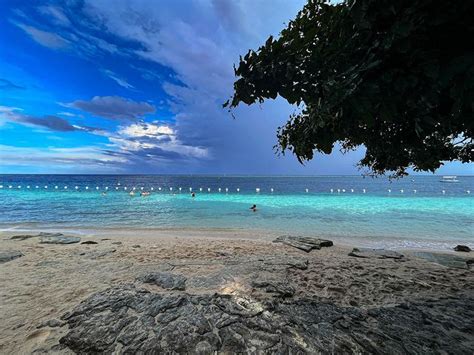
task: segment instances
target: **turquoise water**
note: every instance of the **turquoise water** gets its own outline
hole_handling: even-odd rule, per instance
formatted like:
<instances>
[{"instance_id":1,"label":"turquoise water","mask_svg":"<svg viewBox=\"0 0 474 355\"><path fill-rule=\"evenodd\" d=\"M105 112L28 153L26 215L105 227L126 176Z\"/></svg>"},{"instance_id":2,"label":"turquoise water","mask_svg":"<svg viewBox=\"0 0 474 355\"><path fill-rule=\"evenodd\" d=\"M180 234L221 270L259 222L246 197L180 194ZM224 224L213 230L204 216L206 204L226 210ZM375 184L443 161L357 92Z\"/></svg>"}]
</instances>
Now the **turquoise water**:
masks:
<instances>
[{"instance_id":1,"label":"turquoise water","mask_svg":"<svg viewBox=\"0 0 474 355\"><path fill-rule=\"evenodd\" d=\"M474 177L460 177L460 182L451 184L439 182L439 176L418 177L391 182L386 179L364 179L360 177L240 177L146 176L26 176L2 175L0 179L0 228L88 228L223 228L260 230L288 233L310 234L356 241L375 246L442 247L458 243L474 244L474 199L468 191L473 190ZM151 196L140 197L138 191L151 191ZM251 204L257 204L258 211L254 213L248 210ZM134 188L138 192L133 198L127 193ZM196 198L191 198L189 191L190 186L196 193Z\"/></svg>"}]
</instances>

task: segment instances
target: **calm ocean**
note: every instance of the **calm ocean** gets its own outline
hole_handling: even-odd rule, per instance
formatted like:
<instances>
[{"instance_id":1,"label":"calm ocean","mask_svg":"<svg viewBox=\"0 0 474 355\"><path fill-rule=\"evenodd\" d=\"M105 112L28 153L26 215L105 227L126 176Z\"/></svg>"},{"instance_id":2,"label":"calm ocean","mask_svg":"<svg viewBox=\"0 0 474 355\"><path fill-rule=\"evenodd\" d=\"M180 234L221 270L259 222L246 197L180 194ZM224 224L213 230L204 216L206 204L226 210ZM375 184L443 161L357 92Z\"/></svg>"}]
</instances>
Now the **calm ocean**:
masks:
<instances>
[{"instance_id":1,"label":"calm ocean","mask_svg":"<svg viewBox=\"0 0 474 355\"><path fill-rule=\"evenodd\" d=\"M85 228L222 228L304 234L343 239L372 246L446 248L459 243L474 244L474 177L460 176L458 183L443 183L438 176L414 176L390 182L387 178L374 178L356 176L284 177L200 176L26 175L0 175L0 229L32 229L46 228L60 230L67 227L78 229ZM258 210L255 214L249 211L250 204L257 204ZM139 192L143 190L152 192L150 196L140 197ZM133 188L138 192L133 198L128 194ZM190 195L190 188L197 194L193 200Z\"/></svg>"}]
</instances>

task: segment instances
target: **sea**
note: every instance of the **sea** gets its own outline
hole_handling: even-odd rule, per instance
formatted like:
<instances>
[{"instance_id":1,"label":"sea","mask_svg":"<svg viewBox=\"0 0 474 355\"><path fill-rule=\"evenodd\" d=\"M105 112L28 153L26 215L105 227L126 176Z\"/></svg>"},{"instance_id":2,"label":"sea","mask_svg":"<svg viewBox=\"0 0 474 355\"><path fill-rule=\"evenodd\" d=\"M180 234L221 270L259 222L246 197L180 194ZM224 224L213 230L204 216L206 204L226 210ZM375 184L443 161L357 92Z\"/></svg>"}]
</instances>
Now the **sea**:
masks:
<instances>
[{"instance_id":1,"label":"sea","mask_svg":"<svg viewBox=\"0 0 474 355\"><path fill-rule=\"evenodd\" d=\"M384 177L348 176L215 176L193 175L0 175L0 230L54 230L73 229L77 231L100 229L180 229L237 230L254 231L256 237L264 231L276 234L312 235L339 240L355 245L390 248L448 249L458 244L474 245L474 176L459 176L456 182L443 182L440 176L411 176L396 180ZM249 209L254 203L258 207L255 213ZM149 196L141 196L140 192L149 192Z\"/></svg>"}]
</instances>

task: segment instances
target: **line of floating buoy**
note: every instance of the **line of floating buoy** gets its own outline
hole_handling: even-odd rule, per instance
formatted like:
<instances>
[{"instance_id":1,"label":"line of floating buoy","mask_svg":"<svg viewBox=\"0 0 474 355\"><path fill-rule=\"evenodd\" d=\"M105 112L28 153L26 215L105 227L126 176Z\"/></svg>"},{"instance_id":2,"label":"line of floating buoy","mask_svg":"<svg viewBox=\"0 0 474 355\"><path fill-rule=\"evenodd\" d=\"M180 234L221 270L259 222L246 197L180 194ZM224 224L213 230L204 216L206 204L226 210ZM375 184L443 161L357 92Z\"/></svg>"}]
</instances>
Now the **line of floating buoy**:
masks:
<instances>
[{"instance_id":1,"label":"line of floating buoy","mask_svg":"<svg viewBox=\"0 0 474 355\"><path fill-rule=\"evenodd\" d=\"M309 191L308 187L307 189L306 187L305 192L308 193Z\"/></svg>"},{"instance_id":2,"label":"line of floating buoy","mask_svg":"<svg viewBox=\"0 0 474 355\"><path fill-rule=\"evenodd\" d=\"M274 189L272 188L269 190L272 192L274 192Z\"/></svg>"},{"instance_id":3,"label":"line of floating buoy","mask_svg":"<svg viewBox=\"0 0 474 355\"><path fill-rule=\"evenodd\" d=\"M256 192L259 193L260 192L260 188L256 188Z\"/></svg>"},{"instance_id":4,"label":"line of floating buoy","mask_svg":"<svg viewBox=\"0 0 474 355\"><path fill-rule=\"evenodd\" d=\"M239 192L240 192L240 188L237 188L236 191Z\"/></svg>"}]
</instances>

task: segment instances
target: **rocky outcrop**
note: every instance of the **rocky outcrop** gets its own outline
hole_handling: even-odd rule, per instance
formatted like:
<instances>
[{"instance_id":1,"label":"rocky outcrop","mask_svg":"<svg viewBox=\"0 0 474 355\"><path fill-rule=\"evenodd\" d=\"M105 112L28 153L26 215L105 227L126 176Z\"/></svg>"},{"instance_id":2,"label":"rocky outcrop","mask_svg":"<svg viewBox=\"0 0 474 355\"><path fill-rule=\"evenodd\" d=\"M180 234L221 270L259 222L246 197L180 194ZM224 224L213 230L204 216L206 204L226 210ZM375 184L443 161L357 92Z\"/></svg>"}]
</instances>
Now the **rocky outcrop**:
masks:
<instances>
[{"instance_id":1,"label":"rocky outcrop","mask_svg":"<svg viewBox=\"0 0 474 355\"><path fill-rule=\"evenodd\" d=\"M457 245L454 249L455 251L460 252L470 252L471 250L471 248L465 245Z\"/></svg>"},{"instance_id":2,"label":"rocky outcrop","mask_svg":"<svg viewBox=\"0 0 474 355\"><path fill-rule=\"evenodd\" d=\"M78 243L82 240L81 239L80 237L66 236L59 234L60 235L46 236L40 236L40 243L45 244L71 244Z\"/></svg>"},{"instance_id":3,"label":"rocky outcrop","mask_svg":"<svg viewBox=\"0 0 474 355\"><path fill-rule=\"evenodd\" d=\"M143 275L137 278L137 280L144 283L151 284L155 285L167 290L185 290L186 277L179 274L175 274L163 272L152 272Z\"/></svg>"},{"instance_id":4,"label":"rocky outcrop","mask_svg":"<svg viewBox=\"0 0 474 355\"><path fill-rule=\"evenodd\" d=\"M279 237L272 242L277 243L282 243L296 248L302 250L306 252L309 252L314 249L320 250L323 247L328 247L333 246L333 242L329 240L321 239L316 237L298 236L291 236L285 235Z\"/></svg>"},{"instance_id":5,"label":"rocky outcrop","mask_svg":"<svg viewBox=\"0 0 474 355\"><path fill-rule=\"evenodd\" d=\"M10 239L13 240L25 240L38 237L59 237L64 235L61 233L55 233L41 232L41 233L34 235L29 234L21 235L16 235L11 237Z\"/></svg>"},{"instance_id":6,"label":"rocky outcrop","mask_svg":"<svg viewBox=\"0 0 474 355\"><path fill-rule=\"evenodd\" d=\"M191 295L180 293L163 294L150 292L131 285L121 285L92 295L62 317L68 327L60 341L62 346L79 354L102 353L108 354L157 353L178 353L201 354L214 353L302 353L383 353L406 354L439 353L466 354L472 352L474 323L474 295L468 294L457 297L438 299L427 299L390 307L373 308L369 310L338 306L313 300L288 300L275 299L263 303L250 299L227 295Z\"/></svg>"},{"instance_id":7,"label":"rocky outcrop","mask_svg":"<svg viewBox=\"0 0 474 355\"><path fill-rule=\"evenodd\" d=\"M449 254L438 253L428 252L414 252L413 255L420 258L448 267L455 268L465 269L469 269L474 262L473 259L467 259L463 257L457 255Z\"/></svg>"},{"instance_id":8,"label":"rocky outcrop","mask_svg":"<svg viewBox=\"0 0 474 355\"><path fill-rule=\"evenodd\" d=\"M397 252L388 250L380 249L358 248L354 248L348 255L350 256L362 258L370 258L387 259L385 258L394 259L401 259L405 256Z\"/></svg>"},{"instance_id":9,"label":"rocky outcrop","mask_svg":"<svg viewBox=\"0 0 474 355\"><path fill-rule=\"evenodd\" d=\"M19 251L0 251L0 263L3 263L8 262L20 257L24 256L24 254Z\"/></svg>"},{"instance_id":10,"label":"rocky outcrop","mask_svg":"<svg viewBox=\"0 0 474 355\"><path fill-rule=\"evenodd\" d=\"M287 282L278 281L272 280L256 280L251 283L252 287L259 289L264 289L266 293L270 293L277 297L292 297L295 293L295 288Z\"/></svg>"}]
</instances>

